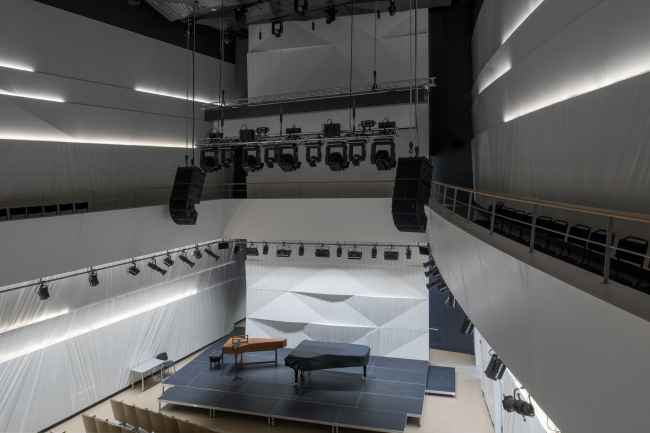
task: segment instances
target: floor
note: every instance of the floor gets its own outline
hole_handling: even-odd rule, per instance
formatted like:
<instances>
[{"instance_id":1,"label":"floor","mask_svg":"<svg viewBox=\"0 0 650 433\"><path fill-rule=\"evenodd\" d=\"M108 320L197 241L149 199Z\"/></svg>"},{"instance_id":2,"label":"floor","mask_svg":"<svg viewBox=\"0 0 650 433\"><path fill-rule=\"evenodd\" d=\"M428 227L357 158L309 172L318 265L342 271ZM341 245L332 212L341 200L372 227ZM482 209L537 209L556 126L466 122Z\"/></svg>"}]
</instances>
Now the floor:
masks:
<instances>
[{"instance_id":1,"label":"floor","mask_svg":"<svg viewBox=\"0 0 650 433\"><path fill-rule=\"evenodd\" d=\"M489 417L480 389L480 369L474 366L474 356L436 350L430 350L430 358L431 364L456 368L456 397L426 395L424 401L424 414L419 428L415 419L409 419L406 432L411 433L494 433L494 428ZM208 410L168 405L163 411L176 417L184 419L229 433L256 433L331 432L330 426L294 422L277 419L274 427L269 427L265 418L221 412L218 418L208 418ZM158 410L157 398L162 394L161 384L156 380L147 379L145 383L145 392L138 386L133 390L129 389L119 394L115 398L138 406ZM80 415L55 427L54 431L72 433L85 432ZM107 400L86 412L113 421L111 403ZM178 363L180 369L200 354L202 350ZM350 433L358 430L340 428L341 433Z\"/></svg>"}]
</instances>

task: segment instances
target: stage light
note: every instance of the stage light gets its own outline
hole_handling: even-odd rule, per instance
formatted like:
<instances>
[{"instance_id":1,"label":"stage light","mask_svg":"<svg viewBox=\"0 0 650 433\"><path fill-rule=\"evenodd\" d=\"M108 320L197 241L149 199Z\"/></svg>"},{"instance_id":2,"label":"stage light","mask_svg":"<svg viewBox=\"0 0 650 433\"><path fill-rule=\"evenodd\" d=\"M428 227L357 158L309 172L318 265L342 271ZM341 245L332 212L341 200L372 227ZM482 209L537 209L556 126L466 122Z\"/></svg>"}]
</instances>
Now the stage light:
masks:
<instances>
[{"instance_id":1,"label":"stage light","mask_svg":"<svg viewBox=\"0 0 650 433\"><path fill-rule=\"evenodd\" d=\"M373 258L377 258L377 249L376 245L374 246L373 247L371 251L371 257Z\"/></svg>"},{"instance_id":2,"label":"stage light","mask_svg":"<svg viewBox=\"0 0 650 433\"><path fill-rule=\"evenodd\" d=\"M321 246L316 247L315 254L316 257L323 258L329 258L330 254L329 247L325 247L322 243Z\"/></svg>"},{"instance_id":3,"label":"stage light","mask_svg":"<svg viewBox=\"0 0 650 433\"><path fill-rule=\"evenodd\" d=\"M447 299L445 303L446 304L448 308L452 308L452 309L456 308L458 304L456 299L452 293L450 292Z\"/></svg>"},{"instance_id":4,"label":"stage light","mask_svg":"<svg viewBox=\"0 0 650 433\"><path fill-rule=\"evenodd\" d=\"M436 286L436 284L432 282L431 283L427 283L426 286L428 290L429 290L434 287Z\"/></svg>"},{"instance_id":5,"label":"stage light","mask_svg":"<svg viewBox=\"0 0 650 433\"><path fill-rule=\"evenodd\" d=\"M449 289L445 282L439 283L439 282L437 283L435 282L432 284L436 285L440 293L444 293L448 291L449 291Z\"/></svg>"},{"instance_id":6,"label":"stage light","mask_svg":"<svg viewBox=\"0 0 650 433\"><path fill-rule=\"evenodd\" d=\"M242 168L248 173L253 173L258 172L262 170L264 166L260 156L261 151L259 146L247 146L242 148L243 158Z\"/></svg>"},{"instance_id":7,"label":"stage light","mask_svg":"<svg viewBox=\"0 0 650 433\"><path fill-rule=\"evenodd\" d=\"M337 244L336 256L338 257L342 257L342 246L339 244Z\"/></svg>"},{"instance_id":8,"label":"stage light","mask_svg":"<svg viewBox=\"0 0 650 433\"><path fill-rule=\"evenodd\" d=\"M49 293L48 286L41 281L39 285L36 290L37 295L38 295L40 300L43 301L47 300L50 296Z\"/></svg>"},{"instance_id":9,"label":"stage light","mask_svg":"<svg viewBox=\"0 0 650 433\"><path fill-rule=\"evenodd\" d=\"M430 266L435 266L436 264L434 259L433 258L423 264L424 269L425 268L428 268Z\"/></svg>"},{"instance_id":10,"label":"stage light","mask_svg":"<svg viewBox=\"0 0 650 433\"><path fill-rule=\"evenodd\" d=\"M299 251L298 249L299 256L304 256L305 249L303 244L300 244Z\"/></svg>"},{"instance_id":11,"label":"stage light","mask_svg":"<svg viewBox=\"0 0 650 433\"><path fill-rule=\"evenodd\" d=\"M330 7L325 10L326 16L326 24L328 25L335 21L336 19L336 15L337 11L335 7Z\"/></svg>"},{"instance_id":12,"label":"stage light","mask_svg":"<svg viewBox=\"0 0 650 433\"><path fill-rule=\"evenodd\" d=\"M239 244L235 244L233 251L234 254L239 254L240 248Z\"/></svg>"},{"instance_id":13,"label":"stage light","mask_svg":"<svg viewBox=\"0 0 650 433\"><path fill-rule=\"evenodd\" d=\"M211 245L207 245L207 246L204 250L205 253L211 257L218 261L219 260L219 256L214 253L211 248Z\"/></svg>"},{"instance_id":14,"label":"stage light","mask_svg":"<svg viewBox=\"0 0 650 433\"><path fill-rule=\"evenodd\" d=\"M194 248L193 254L196 259L200 259L202 258L202 254L199 249L198 245Z\"/></svg>"},{"instance_id":15,"label":"stage light","mask_svg":"<svg viewBox=\"0 0 650 433\"><path fill-rule=\"evenodd\" d=\"M363 142L349 142L349 152L352 165L356 167L360 166L361 162L365 161L366 157L366 152L365 141ZM355 151L355 149L360 149L360 153Z\"/></svg>"},{"instance_id":16,"label":"stage light","mask_svg":"<svg viewBox=\"0 0 650 433\"><path fill-rule=\"evenodd\" d=\"M191 268L195 266L195 263L193 262L188 258L187 257L185 252L183 249L180 254L178 258L178 259L191 267Z\"/></svg>"},{"instance_id":17,"label":"stage light","mask_svg":"<svg viewBox=\"0 0 650 433\"><path fill-rule=\"evenodd\" d=\"M534 408L532 404L520 398L517 398L517 392L519 392L521 398L521 387L514 390L513 396L505 396L502 402L504 410L508 412L515 412L523 417L525 423L525 417L527 416L533 418L535 414Z\"/></svg>"},{"instance_id":18,"label":"stage light","mask_svg":"<svg viewBox=\"0 0 650 433\"><path fill-rule=\"evenodd\" d=\"M384 259L386 260L390 260L395 261L399 259L399 250L391 248L386 248L384 251Z\"/></svg>"},{"instance_id":19,"label":"stage light","mask_svg":"<svg viewBox=\"0 0 650 433\"><path fill-rule=\"evenodd\" d=\"M430 256L430 252L429 247L427 247L419 246L419 252L421 255Z\"/></svg>"},{"instance_id":20,"label":"stage light","mask_svg":"<svg viewBox=\"0 0 650 433\"><path fill-rule=\"evenodd\" d=\"M308 9L308 4L307 0L304 0L302 5L299 4L299 0L294 0L294 11L300 15L304 16L306 12Z\"/></svg>"},{"instance_id":21,"label":"stage light","mask_svg":"<svg viewBox=\"0 0 650 433\"><path fill-rule=\"evenodd\" d=\"M128 273L134 276L137 276L140 272L140 271L137 267L135 261L132 261L131 265L132 266L128 267Z\"/></svg>"},{"instance_id":22,"label":"stage light","mask_svg":"<svg viewBox=\"0 0 650 433\"><path fill-rule=\"evenodd\" d=\"M396 14L397 10L396 3L395 5L395 0L391 0L388 9L390 16L394 16Z\"/></svg>"},{"instance_id":23,"label":"stage light","mask_svg":"<svg viewBox=\"0 0 650 433\"><path fill-rule=\"evenodd\" d=\"M259 251L257 247L257 246L252 243L251 243L249 247L245 247L244 250L246 257L251 256L259 256ZM268 248L267 251L268 253Z\"/></svg>"},{"instance_id":24,"label":"stage light","mask_svg":"<svg viewBox=\"0 0 650 433\"><path fill-rule=\"evenodd\" d=\"M410 260L412 256L412 252L410 248L411 247L407 247L405 255L406 255L406 259Z\"/></svg>"},{"instance_id":25,"label":"stage light","mask_svg":"<svg viewBox=\"0 0 650 433\"><path fill-rule=\"evenodd\" d=\"M271 32L276 38L280 38L283 33L283 22L282 18L278 18L271 21L272 25Z\"/></svg>"},{"instance_id":26,"label":"stage light","mask_svg":"<svg viewBox=\"0 0 650 433\"><path fill-rule=\"evenodd\" d=\"M167 255L163 261L164 264L168 267L169 267L173 266L174 262L171 257L171 256L168 251Z\"/></svg>"},{"instance_id":27,"label":"stage light","mask_svg":"<svg viewBox=\"0 0 650 433\"><path fill-rule=\"evenodd\" d=\"M348 157L348 147L345 143L341 142L339 143L331 143L326 146L325 161L326 165L328 165L331 171L343 171L348 169L350 164ZM332 124L324 124L326 126ZM334 150L340 150L335 152Z\"/></svg>"},{"instance_id":28,"label":"stage light","mask_svg":"<svg viewBox=\"0 0 650 433\"><path fill-rule=\"evenodd\" d=\"M438 276L440 276L437 266L434 266L432 269L425 271L424 275L427 277L431 276L432 275L435 277L433 278L438 278Z\"/></svg>"},{"instance_id":29,"label":"stage light","mask_svg":"<svg viewBox=\"0 0 650 433\"><path fill-rule=\"evenodd\" d=\"M164 276L165 275L167 271L159 267L156 262L155 257L151 259L151 260L147 265L149 268L159 273Z\"/></svg>"},{"instance_id":30,"label":"stage light","mask_svg":"<svg viewBox=\"0 0 650 433\"><path fill-rule=\"evenodd\" d=\"M305 145L306 153L306 159L310 167L316 167L318 163L322 162L322 145L318 144Z\"/></svg>"},{"instance_id":31,"label":"stage light","mask_svg":"<svg viewBox=\"0 0 650 433\"><path fill-rule=\"evenodd\" d=\"M503 376L505 372L506 368L505 364L500 359L492 350L489 352L492 352L491 359L485 371L485 376L492 380L500 380Z\"/></svg>"},{"instance_id":32,"label":"stage light","mask_svg":"<svg viewBox=\"0 0 650 433\"><path fill-rule=\"evenodd\" d=\"M245 15L248 11L248 9L243 5L239 5L235 10L235 21L238 23L245 23L246 19L246 15Z\"/></svg>"},{"instance_id":33,"label":"stage light","mask_svg":"<svg viewBox=\"0 0 650 433\"><path fill-rule=\"evenodd\" d=\"M464 319L460 332L466 335L471 335L473 334L474 326L469 317L465 316L464 315Z\"/></svg>"},{"instance_id":34,"label":"stage light","mask_svg":"<svg viewBox=\"0 0 650 433\"><path fill-rule=\"evenodd\" d=\"M285 242L282 245L277 247L276 254L277 257L286 258L290 257L292 251L290 247L286 246Z\"/></svg>"},{"instance_id":35,"label":"stage light","mask_svg":"<svg viewBox=\"0 0 650 433\"><path fill-rule=\"evenodd\" d=\"M348 248L347 256L348 254L348 259L358 260L362 259L362 250L357 248L356 244L353 248L349 249Z\"/></svg>"},{"instance_id":36,"label":"stage light","mask_svg":"<svg viewBox=\"0 0 650 433\"><path fill-rule=\"evenodd\" d=\"M395 144L392 138L374 140L371 146L371 163L374 164L379 171L388 171L394 169L397 164L397 159L395 153ZM381 146L380 150L377 149Z\"/></svg>"},{"instance_id":37,"label":"stage light","mask_svg":"<svg viewBox=\"0 0 650 433\"><path fill-rule=\"evenodd\" d=\"M297 145L291 145L287 146L278 146L279 154L280 152L278 163L279 167L285 172L290 172L297 171L301 167L301 163L298 159L298 152ZM284 153L284 150L290 150L292 153Z\"/></svg>"},{"instance_id":38,"label":"stage light","mask_svg":"<svg viewBox=\"0 0 650 433\"><path fill-rule=\"evenodd\" d=\"M267 243L265 243L263 247L263 253L264 255L268 255L269 247Z\"/></svg>"},{"instance_id":39,"label":"stage light","mask_svg":"<svg viewBox=\"0 0 650 433\"><path fill-rule=\"evenodd\" d=\"M88 281L91 287L94 287L100 284L99 283L97 272L94 269L90 268L88 272Z\"/></svg>"},{"instance_id":40,"label":"stage light","mask_svg":"<svg viewBox=\"0 0 650 433\"><path fill-rule=\"evenodd\" d=\"M235 41L236 37L235 33L231 30L233 29L228 29L230 30L227 30L224 36L224 42L225 44L229 44Z\"/></svg>"},{"instance_id":41,"label":"stage light","mask_svg":"<svg viewBox=\"0 0 650 433\"><path fill-rule=\"evenodd\" d=\"M229 249L229 242L219 242L218 245L218 249L221 250L225 250Z\"/></svg>"}]
</instances>

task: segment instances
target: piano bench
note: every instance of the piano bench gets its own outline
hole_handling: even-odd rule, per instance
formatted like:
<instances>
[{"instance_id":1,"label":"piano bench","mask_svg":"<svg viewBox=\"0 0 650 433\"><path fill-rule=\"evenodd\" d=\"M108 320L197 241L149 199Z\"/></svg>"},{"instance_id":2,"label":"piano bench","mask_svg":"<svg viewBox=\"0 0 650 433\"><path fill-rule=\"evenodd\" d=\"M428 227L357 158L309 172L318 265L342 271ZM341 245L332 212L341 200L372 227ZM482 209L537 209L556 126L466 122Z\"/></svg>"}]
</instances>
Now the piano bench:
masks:
<instances>
[{"instance_id":1,"label":"piano bench","mask_svg":"<svg viewBox=\"0 0 650 433\"><path fill-rule=\"evenodd\" d=\"M218 367L220 370L220 366L223 362L223 355L222 351L218 350L214 350L216 351L213 351L209 358L210 360L210 369L212 369L214 363L217 363Z\"/></svg>"}]
</instances>

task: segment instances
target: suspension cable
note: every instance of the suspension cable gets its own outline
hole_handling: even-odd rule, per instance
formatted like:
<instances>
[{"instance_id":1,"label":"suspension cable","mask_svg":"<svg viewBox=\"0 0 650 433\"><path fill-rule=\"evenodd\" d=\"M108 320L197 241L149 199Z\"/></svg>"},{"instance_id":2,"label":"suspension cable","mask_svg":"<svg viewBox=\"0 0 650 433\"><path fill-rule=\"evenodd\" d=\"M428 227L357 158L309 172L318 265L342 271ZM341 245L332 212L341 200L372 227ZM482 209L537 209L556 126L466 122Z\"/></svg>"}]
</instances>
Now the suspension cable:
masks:
<instances>
[{"instance_id":1,"label":"suspension cable","mask_svg":"<svg viewBox=\"0 0 650 433\"><path fill-rule=\"evenodd\" d=\"M415 64L414 68L415 74L415 87L416 91L415 100L415 120L416 142L416 146L419 146L418 114L419 94L418 71L418 67L417 69L418 61L418 0L415 0L415 50L414 54L415 60Z\"/></svg>"},{"instance_id":2,"label":"suspension cable","mask_svg":"<svg viewBox=\"0 0 650 433\"><path fill-rule=\"evenodd\" d=\"M353 107L352 86L353 64L353 46L354 24L354 0L352 0L351 21L351 27L350 50L350 54L351 60L350 58L349 89L350 104L349 119L349 127L351 131L353 129L352 120Z\"/></svg>"},{"instance_id":3,"label":"suspension cable","mask_svg":"<svg viewBox=\"0 0 650 433\"><path fill-rule=\"evenodd\" d=\"M220 73L219 92L218 96L221 101L222 97L222 75L224 59L224 38L225 34L224 23L224 0L222 0L222 5L221 28L221 50L220 54L221 56L220 69ZM220 105L223 110L223 100Z\"/></svg>"},{"instance_id":4,"label":"suspension cable","mask_svg":"<svg viewBox=\"0 0 650 433\"><path fill-rule=\"evenodd\" d=\"M411 80L412 74L412 37L412 0L410 0L409 3L409 132L412 141L413 112L412 114L413 106L413 88Z\"/></svg>"},{"instance_id":5,"label":"suspension cable","mask_svg":"<svg viewBox=\"0 0 650 433\"><path fill-rule=\"evenodd\" d=\"M195 112L194 114L195 108L195 64L196 42L196 5L198 1L195 0L193 6L193 29L192 33L193 39L192 64L192 111L191 109L192 118L192 167L194 167L195 155Z\"/></svg>"},{"instance_id":6,"label":"suspension cable","mask_svg":"<svg viewBox=\"0 0 650 433\"><path fill-rule=\"evenodd\" d=\"M375 4L374 25L374 63L373 80L373 84L372 91L378 91L377 84L377 29L378 13L378 9L377 0L375 0Z\"/></svg>"}]
</instances>

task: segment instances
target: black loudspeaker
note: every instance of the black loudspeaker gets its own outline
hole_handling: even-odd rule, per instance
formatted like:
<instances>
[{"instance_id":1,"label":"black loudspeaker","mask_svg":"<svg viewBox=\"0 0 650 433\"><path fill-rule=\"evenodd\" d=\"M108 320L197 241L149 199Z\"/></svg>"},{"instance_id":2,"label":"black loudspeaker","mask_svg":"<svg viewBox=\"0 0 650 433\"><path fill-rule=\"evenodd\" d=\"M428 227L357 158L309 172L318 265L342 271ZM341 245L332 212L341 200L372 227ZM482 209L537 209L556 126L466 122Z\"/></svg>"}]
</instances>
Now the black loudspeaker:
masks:
<instances>
[{"instance_id":1,"label":"black loudspeaker","mask_svg":"<svg viewBox=\"0 0 650 433\"><path fill-rule=\"evenodd\" d=\"M169 207L172 220L177 224L182 225L195 225L198 213L195 209L195 204L200 203L200 200L205 179L205 173L198 167L178 167L171 194Z\"/></svg>"},{"instance_id":2,"label":"black loudspeaker","mask_svg":"<svg viewBox=\"0 0 650 433\"><path fill-rule=\"evenodd\" d=\"M408 158L400 158L397 165L392 204L392 212L394 224L399 231L426 233L427 218L424 209L429 199L431 188L432 165L428 158L422 157L412 157Z\"/></svg>"},{"instance_id":3,"label":"black loudspeaker","mask_svg":"<svg viewBox=\"0 0 650 433\"><path fill-rule=\"evenodd\" d=\"M485 374L488 378L496 381L502 379L506 369L505 365L495 353L493 353L490 361L485 371Z\"/></svg>"}]
</instances>

